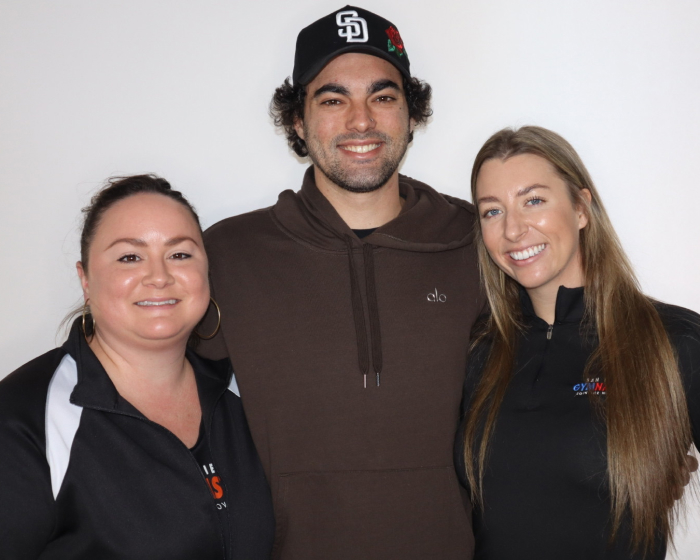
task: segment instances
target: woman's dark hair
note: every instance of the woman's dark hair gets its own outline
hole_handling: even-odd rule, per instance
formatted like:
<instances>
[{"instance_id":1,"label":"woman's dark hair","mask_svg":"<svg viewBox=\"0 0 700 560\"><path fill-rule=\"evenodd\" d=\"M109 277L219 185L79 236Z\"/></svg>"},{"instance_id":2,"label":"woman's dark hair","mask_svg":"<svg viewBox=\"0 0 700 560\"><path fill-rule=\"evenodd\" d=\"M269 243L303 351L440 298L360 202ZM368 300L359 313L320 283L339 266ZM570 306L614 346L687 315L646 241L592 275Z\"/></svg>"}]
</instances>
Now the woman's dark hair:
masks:
<instances>
[{"instance_id":1,"label":"woman's dark hair","mask_svg":"<svg viewBox=\"0 0 700 560\"><path fill-rule=\"evenodd\" d=\"M92 197L89 205L82 209L84 218L80 242L82 268L87 272L89 249L97 229L105 212L117 202L137 194L148 193L160 194L178 202L188 209L201 232L201 225L197 214L194 208L180 192L172 189L171 185L164 179L153 174L145 174L122 177L112 177L108 179L103 187Z\"/></svg>"},{"instance_id":2,"label":"woman's dark hair","mask_svg":"<svg viewBox=\"0 0 700 560\"><path fill-rule=\"evenodd\" d=\"M275 125L283 128L288 142L290 146L296 154L302 157L307 157L308 152L305 141L299 137L294 127L295 121L304 119L304 106L307 92L306 86L297 84L292 85L288 77L281 86L276 89L271 101L269 111ZM403 84L404 94L407 101L410 118L414 120L416 126L423 124L433 113L430 105L432 90L430 85L414 77L410 78L403 77ZM409 137L410 142L413 138L412 132Z\"/></svg>"}]
</instances>

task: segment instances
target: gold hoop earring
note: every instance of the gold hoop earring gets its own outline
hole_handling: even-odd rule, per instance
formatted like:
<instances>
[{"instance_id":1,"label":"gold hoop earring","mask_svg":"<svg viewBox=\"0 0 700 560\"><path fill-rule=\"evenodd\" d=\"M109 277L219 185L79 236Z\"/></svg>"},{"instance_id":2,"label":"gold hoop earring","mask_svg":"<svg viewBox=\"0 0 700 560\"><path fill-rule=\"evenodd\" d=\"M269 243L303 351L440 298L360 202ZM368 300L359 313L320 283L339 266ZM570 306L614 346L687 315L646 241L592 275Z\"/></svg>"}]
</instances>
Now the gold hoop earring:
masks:
<instances>
[{"instance_id":1,"label":"gold hoop earring","mask_svg":"<svg viewBox=\"0 0 700 560\"><path fill-rule=\"evenodd\" d=\"M213 333L208 336L204 336L199 333L195 327L194 334L203 340L209 340L213 338L219 331L221 323L221 312L219 307L216 301L210 295L210 300L214 305L217 311L218 319L216 327Z\"/></svg>"},{"instance_id":2,"label":"gold hoop earring","mask_svg":"<svg viewBox=\"0 0 700 560\"><path fill-rule=\"evenodd\" d=\"M92 332L89 340L88 337L86 323L86 317L89 312L89 297L84 303L82 310L82 328L85 340L89 344L90 340L94 337L96 324L94 319L90 313L92 320Z\"/></svg>"}]
</instances>

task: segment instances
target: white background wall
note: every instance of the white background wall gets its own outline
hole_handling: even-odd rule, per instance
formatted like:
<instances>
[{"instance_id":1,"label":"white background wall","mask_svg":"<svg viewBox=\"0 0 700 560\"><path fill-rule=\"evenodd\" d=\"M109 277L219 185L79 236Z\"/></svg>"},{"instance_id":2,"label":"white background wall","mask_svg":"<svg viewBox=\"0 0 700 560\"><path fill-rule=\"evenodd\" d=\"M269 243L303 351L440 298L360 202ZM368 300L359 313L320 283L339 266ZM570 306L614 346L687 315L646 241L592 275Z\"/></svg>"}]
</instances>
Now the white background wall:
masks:
<instances>
[{"instance_id":1,"label":"white background wall","mask_svg":"<svg viewBox=\"0 0 700 560\"><path fill-rule=\"evenodd\" d=\"M190 197L207 226L224 217L272 204L282 189L297 189L306 164L291 155L266 113L271 92L292 71L295 36L304 25L342 6L340 2L306 0L253 2L214 0L71 0L0 0L0 313L2 376L55 345L58 322L81 295L74 265L78 257L79 210L108 175L147 172L160 173ZM401 31L416 75L434 86L434 117L410 148L401 172L425 181L445 193L468 198L468 176L475 153L490 134L505 126L536 124L554 129L574 144L591 171L645 290L655 297L700 311L700 256L700 183L698 176L700 134L700 4L693 0L473 0L468 2L367 0L361 5L391 19ZM680 536L678 558L700 557L700 505L696 504L688 533Z\"/></svg>"}]
</instances>

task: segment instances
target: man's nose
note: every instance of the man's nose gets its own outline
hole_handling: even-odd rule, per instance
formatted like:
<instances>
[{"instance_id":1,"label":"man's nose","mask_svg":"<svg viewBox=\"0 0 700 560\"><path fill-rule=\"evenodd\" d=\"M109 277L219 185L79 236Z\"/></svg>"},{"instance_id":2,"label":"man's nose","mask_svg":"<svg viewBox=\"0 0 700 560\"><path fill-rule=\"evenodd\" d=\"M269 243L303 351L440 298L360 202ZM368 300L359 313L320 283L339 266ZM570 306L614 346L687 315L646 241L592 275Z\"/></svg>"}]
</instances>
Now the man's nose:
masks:
<instances>
[{"instance_id":1,"label":"man's nose","mask_svg":"<svg viewBox=\"0 0 700 560\"><path fill-rule=\"evenodd\" d=\"M374 129L376 125L376 122L373 116L373 113L368 105L364 102L359 102L351 104L350 112L346 126L349 130L354 130L358 132L365 132Z\"/></svg>"}]
</instances>

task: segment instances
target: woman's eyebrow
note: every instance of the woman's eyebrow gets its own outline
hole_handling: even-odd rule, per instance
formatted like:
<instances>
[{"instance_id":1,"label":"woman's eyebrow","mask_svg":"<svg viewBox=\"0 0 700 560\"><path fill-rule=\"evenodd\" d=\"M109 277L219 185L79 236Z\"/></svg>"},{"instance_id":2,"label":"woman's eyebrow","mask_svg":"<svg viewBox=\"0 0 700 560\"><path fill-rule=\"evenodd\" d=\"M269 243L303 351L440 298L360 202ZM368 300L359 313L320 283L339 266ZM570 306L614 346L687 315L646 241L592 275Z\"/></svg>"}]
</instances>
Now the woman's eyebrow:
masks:
<instances>
[{"instance_id":1,"label":"woman's eyebrow","mask_svg":"<svg viewBox=\"0 0 700 560\"><path fill-rule=\"evenodd\" d=\"M107 248L108 249L119 243L125 243L136 246L141 247L145 247L148 245L146 241L136 238L121 238L112 242ZM176 245L184 241L190 241L196 245L199 245L196 240L188 236L182 236L178 237L172 238L165 242L165 246L171 246Z\"/></svg>"},{"instance_id":2,"label":"woman's eyebrow","mask_svg":"<svg viewBox=\"0 0 700 560\"><path fill-rule=\"evenodd\" d=\"M517 198L523 196L535 189L551 189L548 186L536 183L527 187L521 188L516 194ZM495 196L486 196L478 199L476 203L478 205L482 203L491 202L500 202L499 198Z\"/></svg>"},{"instance_id":3,"label":"woman's eyebrow","mask_svg":"<svg viewBox=\"0 0 700 560\"><path fill-rule=\"evenodd\" d=\"M549 187L541 184L536 183L534 184L523 188L518 191L516 196L520 197L525 195L532 191L532 190L540 188L545 189L549 189Z\"/></svg>"},{"instance_id":4,"label":"woman's eyebrow","mask_svg":"<svg viewBox=\"0 0 700 560\"><path fill-rule=\"evenodd\" d=\"M497 197L493 196L486 196L478 199L476 203L478 205L482 203L489 202L498 202L501 200Z\"/></svg>"},{"instance_id":5,"label":"woman's eyebrow","mask_svg":"<svg viewBox=\"0 0 700 560\"><path fill-rule=\"evenodd\" d=\"M173 238L165 242L166 247L167 246L171 246L176 245L184 241L190 241L196 245L198 245L197 241L194 239L188 236L183 236L179 237Z\"/></svg>"},{"instance_id":6,"label":"woman's eyebrow","mask_svg":"<svg viewBox=\"0 0 700 560\"><path fill-rule=\"evenodd\" d=\"M142 247L148 245L144 240L136 238L119 238L111 243L107 248L108 249L119 243L126 243L137 246Z\"/></svg>"}]
</instances>

